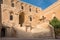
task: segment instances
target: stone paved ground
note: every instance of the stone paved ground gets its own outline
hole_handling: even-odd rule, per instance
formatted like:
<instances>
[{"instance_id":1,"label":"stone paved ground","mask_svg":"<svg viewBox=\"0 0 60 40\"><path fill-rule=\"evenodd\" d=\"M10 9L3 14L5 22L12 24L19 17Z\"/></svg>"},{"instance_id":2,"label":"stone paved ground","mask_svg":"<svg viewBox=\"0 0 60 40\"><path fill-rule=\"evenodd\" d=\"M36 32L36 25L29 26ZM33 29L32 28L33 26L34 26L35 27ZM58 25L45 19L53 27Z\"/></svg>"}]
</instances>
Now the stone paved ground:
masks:
<instances>
[{"instance_id":1,"label":"stone paved ground","mask_svg":"<svg viewBox=\"0 0 60 40\"><path fill-rule=\"evenodd\" d=\"M27 37L27 39L15 38L0 38L0 40L60 40L60 39L45 39L33 38L35 39L30 38L28 39Z\"/></svg>"}]
</instances>

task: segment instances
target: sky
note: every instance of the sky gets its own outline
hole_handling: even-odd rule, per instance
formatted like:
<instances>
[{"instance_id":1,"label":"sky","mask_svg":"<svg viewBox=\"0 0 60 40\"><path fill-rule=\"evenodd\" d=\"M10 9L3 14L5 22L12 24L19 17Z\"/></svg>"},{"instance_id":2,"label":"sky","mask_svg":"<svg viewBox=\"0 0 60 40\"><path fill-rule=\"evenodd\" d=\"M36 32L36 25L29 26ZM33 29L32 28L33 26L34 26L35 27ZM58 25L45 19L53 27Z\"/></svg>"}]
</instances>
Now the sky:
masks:
<instances>
[{"instance_id":1,"label":"sky","mask_svg":"<svg viewBox=\"0 0 60 40\"><path fill-rule=\"evenodd\" d=\"M39 7L44 10L45 9L57 1L58 0L20 0L22 1L33 5Z\"/></svg>"}]
</instances>

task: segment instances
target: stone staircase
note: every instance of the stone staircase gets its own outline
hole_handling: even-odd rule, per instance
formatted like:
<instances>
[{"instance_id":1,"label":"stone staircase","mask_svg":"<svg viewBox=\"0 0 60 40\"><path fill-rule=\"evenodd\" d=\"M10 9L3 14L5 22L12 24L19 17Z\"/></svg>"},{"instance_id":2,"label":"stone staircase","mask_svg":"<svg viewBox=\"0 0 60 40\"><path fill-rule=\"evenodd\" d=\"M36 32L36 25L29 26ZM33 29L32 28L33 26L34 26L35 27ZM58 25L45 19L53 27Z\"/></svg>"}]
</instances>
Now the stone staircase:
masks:
<instances>
[{"instance_id":1,"label":"stone staircase","mask_svg":"<svg viewBox=\"0 0 60 40\"><path fill-rule=\"evenodd\" d=\"M44 22L40 24L37 24L36 27L34 27L31 31L27 32L26 33L26 28L24 27L18 27L14 26L13 28L16 30L17 34L17 36L16 34L17 38L54 38L51 31L49 24L49 22L45 22L47 21Z\"/></svg>"}]
</instances>

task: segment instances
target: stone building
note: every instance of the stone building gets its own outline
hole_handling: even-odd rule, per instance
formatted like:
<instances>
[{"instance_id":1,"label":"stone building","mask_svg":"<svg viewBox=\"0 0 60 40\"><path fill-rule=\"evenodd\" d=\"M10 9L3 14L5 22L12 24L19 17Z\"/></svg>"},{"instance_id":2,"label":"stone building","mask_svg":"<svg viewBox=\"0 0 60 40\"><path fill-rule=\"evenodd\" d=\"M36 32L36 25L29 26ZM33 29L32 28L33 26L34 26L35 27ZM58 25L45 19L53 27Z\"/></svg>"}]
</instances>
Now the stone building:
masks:
<instances>
[{"instance_id":1,"label":"stone building","mask_svg":"<svg viewBox=\"0 0 60 40\"><path fill-rule=\"evenodd\" d=\"M50 7L44 10L41 9L42 8L37 7L30 4L21 1L18 1L18 0L0 0L0 35L1 37L20 37L17 34L19 34L19 33L17 33L17 30L20 30L20 29L23 30L24 32L33 33L35 30L33 30L33 28L36 28L39 23L39 26L45 29L44 29L41 30L41 29L40 30L42 31L43 30L45 31L43 33L40 33L42 34L45 32L47 33L46 35L48 36L53 36L54 35L53 32L51 32L51 30L52 28L50 28L50 26L48 26L49 25L49 20L51 20L52 19L54 14L56 15L58 18L60 18L59 16L59 13L58 12L60 12L59 10L60 10L59 8L59 5L58 4L60 4L60 1L58 0L56 3L50 6ZM55 6L57 6L56 9ZM51 8L53 8L52 10ZM48 20L47 22L46 20ZM41 26L40 26L41 23ZM38 31L38 28L37 31ZM44 23L46 23L44 24ZM45 25L43 26L43 25ZM15 30L15 29L17 29ZM47 31L47 30L49 30ZM58 6L57 6L58 5ZM56 12L57 12L57 13ZM51 13L51 14L50 14ZM56 13L56 14L55 13ZM46 25L45 24L46 24ZM20 32L20 31L19 32ZM40 31L39 32L40 32Z\"/></svg>"},{"instance_id":2,"label":"stone building","mask_svg":"<svg viewBox=\"0 0 60 40\"><path fill-rule=\"evenodd\" d=\"M34 7L35 6L29 5L27 3L24 3L17 0L1 0L1 3L0 4L1 6L0 6L0 11L2 12L0 14L1 14L1 28L0 28L0 31L1 31L1 36L11 36L12 34L11 35L12 27L16 26L16 27L24 27L24 26L27 27L26 30L28 27L30 27L30 29L32 29L32 27L35 27L35 25L37 25L38 22L40 22L38 21L39 20L39 17L41 13L43 13L42 10L39 8L38 7ZM32 25L32 26L31 25ZM31 27L30 26L31 26ZM8 31L9 30L9 31ZM27 31L27 30L26 31Z\"/></svg>"}]
</instances>

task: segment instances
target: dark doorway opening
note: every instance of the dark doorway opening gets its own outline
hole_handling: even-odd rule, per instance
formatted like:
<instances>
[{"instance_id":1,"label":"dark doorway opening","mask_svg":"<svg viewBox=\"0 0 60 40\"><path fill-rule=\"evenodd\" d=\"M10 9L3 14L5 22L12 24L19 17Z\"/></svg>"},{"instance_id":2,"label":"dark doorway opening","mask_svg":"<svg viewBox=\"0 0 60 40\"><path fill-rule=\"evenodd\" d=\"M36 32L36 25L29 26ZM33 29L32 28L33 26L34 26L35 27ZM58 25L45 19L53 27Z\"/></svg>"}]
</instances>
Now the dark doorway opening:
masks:
<instances>
[{"instance_id":1,"label":"dark doorway opening","mask_svg":"<svg viewBox=\"0 0 60 40\"><path fill-rule=\"evenodd\" d=\"M1 31L1 37L5 37L6 29L7 28L2 28Z\"/></svg>"},{"instance_id":2,"label":"dark doorway opening","mask_svg":"<svg viewBox=\"0 0 60 40\"><path fill-rule=\"evenodd\" d=\"M24 13L22 13L24 12L20 13L19 18L19 23L21 27L22 27L22 26L24 22L25 17L24 19Z\"/></svg>"}]
</instances>

